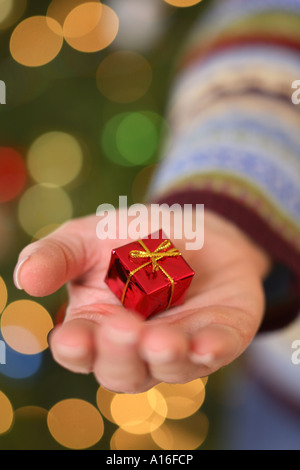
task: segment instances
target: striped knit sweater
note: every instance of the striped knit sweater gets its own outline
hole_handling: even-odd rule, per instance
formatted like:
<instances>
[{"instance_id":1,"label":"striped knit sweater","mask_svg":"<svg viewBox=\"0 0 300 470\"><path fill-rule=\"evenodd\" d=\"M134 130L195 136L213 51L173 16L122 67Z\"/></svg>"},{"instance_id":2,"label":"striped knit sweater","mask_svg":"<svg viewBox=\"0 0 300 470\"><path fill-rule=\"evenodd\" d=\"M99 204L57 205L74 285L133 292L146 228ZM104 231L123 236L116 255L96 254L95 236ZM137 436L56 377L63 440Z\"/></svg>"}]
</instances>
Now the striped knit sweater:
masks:
<instances>
[{"instance_id":1,"label":"striped knit sweater","mask_svg":"<svg viewBox=\"0 0 300 470\"><path fill-rule=\"evenodd\" d=\"M298 313L300 294L300 107L292 103L292 83L300 78L300 0L205 0L211 2L211 6L197 24L188 41L187 47L180 61L178 75L175 81L168 108L170 135L163 152L163 157L150 191L151 199L161 202L200 203L226 217L245 231L271 255L275 263L288 269L293 279L282 298L273 303L269 298L269 314L273 324L269 323L266 315L265 328L280 326Z\"/></svg>"}]
</instances>

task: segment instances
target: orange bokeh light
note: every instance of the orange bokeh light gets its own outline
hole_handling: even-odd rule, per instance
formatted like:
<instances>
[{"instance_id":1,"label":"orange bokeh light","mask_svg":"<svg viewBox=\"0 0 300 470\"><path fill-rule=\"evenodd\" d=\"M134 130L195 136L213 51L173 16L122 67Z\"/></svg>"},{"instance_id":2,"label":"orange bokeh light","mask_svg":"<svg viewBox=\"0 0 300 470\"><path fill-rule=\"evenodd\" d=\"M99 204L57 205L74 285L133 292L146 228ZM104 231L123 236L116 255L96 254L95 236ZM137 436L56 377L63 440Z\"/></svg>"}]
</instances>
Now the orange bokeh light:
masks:
<instances>
[{"instance_id":1,"label":"orange bokeh light","mask_svg":"<svg viewBox=\"0 0 300 470\"><path fill-rule=\"evenodd\" d=\"M49 412L47 421L49 430L55 440L65 447L72 449L86 449L96 444L101 439L104 432L104 425L103 420L98 410L88 402L78 399L67 399L56 404Z\"/></svg>"},{"instance_id":2,"label":"orange bokeh light","mask_svg":"<svg viewBox=\"0 0 300 470\"><path fill-rule=\"evenodd\" d=\"M19 23L13 32L10 41L10 50L14 59L21 64L30 67L37 67L42 66L50 62L57 56L61 49L63 44L63 35L61 26L55 19L44 16L33 16L35 17L30 17Z\"/></svg>"},{"instance_id":3,"label":"orange bokeh light","mask_svg":"<svg viewBox=\"0 0 300 470\"><path fill-rule=\"evenodd\" d=\"M82 52L97 52L109 46L114 40L117 35L119 27L119 20L115 12L108 6L93 2L87 2L73 9L66 18L63 29L65 39L71 47Z\"/></svg>"},{"instance_id":4,"label":"orange bokeh light","mask_svg":"<svg viewBox=\"0 0 300 470\"><path fill-rule=\"evenodd\" d=\"M75 8L85 3L91 3L91 0L52 0L48 8L47 12L47 16L53 18L57 21L63 26L64 23L69 13ZM95 0L95 3L99 4L99 1Z\"/></svg>"},{"instance_id":5,"label":"orange bokeh light","mask_svg":"<svg viewBox=\"0 0 300 470\"><path fill-rule=\"evenodd\" d=\"M12 425L14 416L14 412L11 404L9 399L8 398L4 393L0 391L0 434L3 434L9 431Z\"/></svg>"},{"instance_id":6,"label":"orange bokeh light","mask_svg":"<svg viewBox=\"0 0 300 470\"><path fill-rule=\"evenodd\" d=\"M163 0L167 3L173 6L178 7L189 7L197 4L201 2L203 0Z\"/></svg>"},{"instance_id":7,"label":"orange bokeh light","mask_svg":"<svg viewBox=\"0 0 300 470\"><path fill-rule=\"evenodd\" d=\"M48 346L47 338L50 331L53 327L53 322L47 310L41 305L36 302L28 300L19 300L8 305L1 316L1 330L3 337L8 345L16 351L20 353L30 355L37 354L45 350Z\"/></svg>"}]
</instances>

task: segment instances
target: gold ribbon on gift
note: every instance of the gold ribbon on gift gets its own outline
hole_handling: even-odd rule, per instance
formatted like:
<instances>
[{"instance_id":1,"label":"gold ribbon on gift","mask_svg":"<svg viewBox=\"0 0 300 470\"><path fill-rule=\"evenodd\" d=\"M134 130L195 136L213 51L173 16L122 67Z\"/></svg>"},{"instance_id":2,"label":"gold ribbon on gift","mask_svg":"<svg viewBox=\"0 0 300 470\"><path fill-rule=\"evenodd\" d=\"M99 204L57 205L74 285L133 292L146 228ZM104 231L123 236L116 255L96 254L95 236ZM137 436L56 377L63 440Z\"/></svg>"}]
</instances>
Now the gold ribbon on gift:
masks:
<instances>
[{"instance_id":1,"label":"gold ribbon on gift","mask_svg":"<svg viewBox=\"0 0 300 470\"><path fill-rule=\"evenodd\" d=\"M181 256L181 254L176 248L172 248L167 251L162 251L168 249L171 245L170 240L166 240L157 247L154 252L151 252L142 240L138 240L139 245L140 244L144 251L140 250L133 250L129 253L131 258L140 259L150 259L147 262L139 266L129 273L123 292L121 300L122 304L124 304L125 299L128 287L131 280L134 275L140 270L152 264L152 271L154 272L160 270L167 277L170 282L171 286L171 290L169 299L167 309L170 307L172 300L174 292L175 281L165 270L158 262L162 259L172 257Z\"/></svg>"}]
</instances>

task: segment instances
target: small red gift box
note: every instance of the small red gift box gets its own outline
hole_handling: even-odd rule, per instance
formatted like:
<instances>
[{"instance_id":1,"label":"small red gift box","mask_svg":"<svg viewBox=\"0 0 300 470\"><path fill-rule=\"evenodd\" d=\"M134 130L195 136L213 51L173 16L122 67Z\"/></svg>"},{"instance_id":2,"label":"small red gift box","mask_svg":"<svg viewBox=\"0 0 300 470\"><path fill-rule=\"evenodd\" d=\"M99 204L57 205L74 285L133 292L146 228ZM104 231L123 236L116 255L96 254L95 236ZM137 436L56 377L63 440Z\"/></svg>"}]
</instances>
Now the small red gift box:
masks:
<instances>
[{"instance_id":1,"label":"small red gift box","mask_svg":"<svg viewBox=\"0 0 300 470\"><path fill-rule=\"evenodd\" d=\"M186 262L170 240L165 237L161 229L158 233L150 235L148 238L130 243L113 250L110 264L105 281L110 288L121 301L125 308L138 312L145 318L174 306L182 304L195 273Z\"/></svg>"}]
</instances>

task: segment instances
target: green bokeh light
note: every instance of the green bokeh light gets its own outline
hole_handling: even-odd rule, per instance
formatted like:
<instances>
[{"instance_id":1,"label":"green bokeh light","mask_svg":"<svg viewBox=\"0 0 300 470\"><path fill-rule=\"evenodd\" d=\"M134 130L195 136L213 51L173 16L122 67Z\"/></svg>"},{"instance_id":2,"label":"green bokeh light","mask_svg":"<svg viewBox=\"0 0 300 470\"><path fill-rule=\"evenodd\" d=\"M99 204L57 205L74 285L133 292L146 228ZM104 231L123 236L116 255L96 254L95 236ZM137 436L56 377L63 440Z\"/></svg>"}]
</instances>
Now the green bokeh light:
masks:
<instances>
[{"instance_id":1,"label":"green bokeh light","mask_svg":"<svg viewBox=\"0 0 300 470\"><path fill-rule=\"evenodd\" d=\"M148 162L155 153L158 146L158 142L159 138L158 131L150 118L140 113L131 113L125 117L119 125L116 137L118 149L124 158L130 163L139 165L140 164Z\"/></svg>"},{"instance_id":2,"label":"green bokeh light","mask_svg":"<svg viewBox=\"0 0 300 470\"><path fill-rule=\"evenodd\" d=\"M103 130L101 144L106 157L110 160L119 165L126 166L135 166L147 164L155 162L155 161L162 135L166 128L165 120L159 115L153 112L147 111L141 112L132 112L119 114L110 119Z\"/></svg>"}]
</instances>

